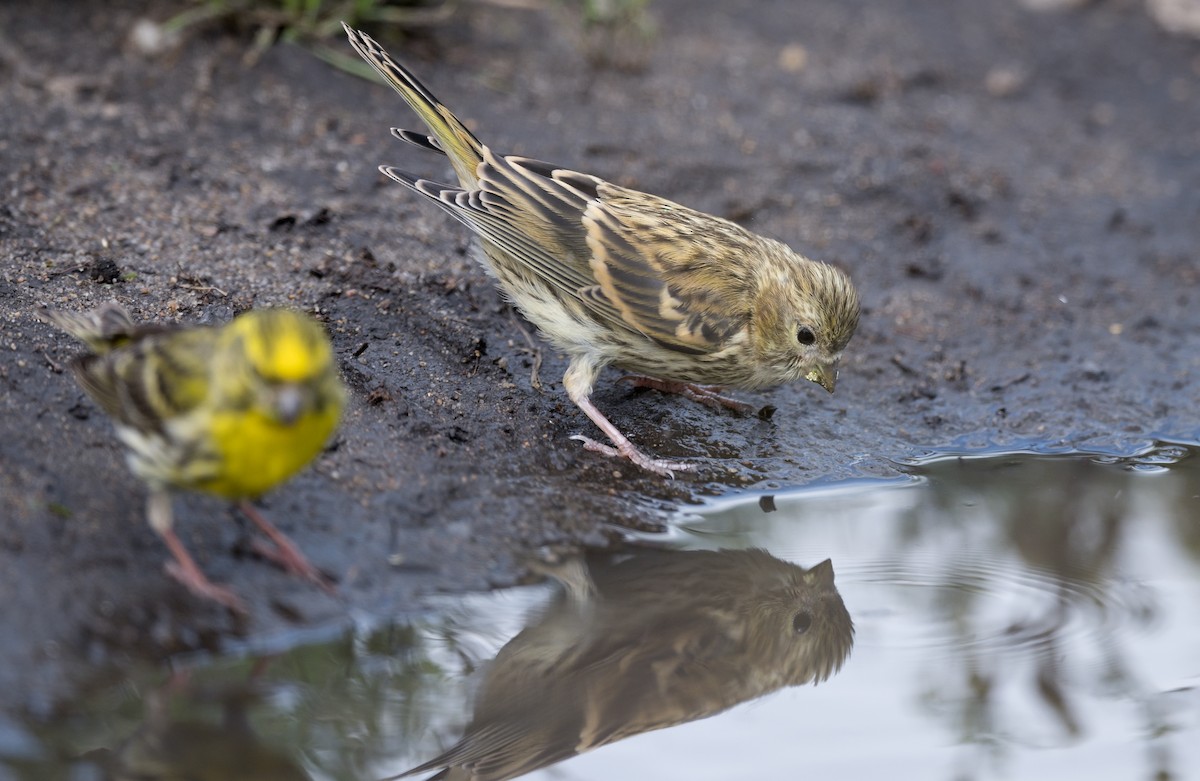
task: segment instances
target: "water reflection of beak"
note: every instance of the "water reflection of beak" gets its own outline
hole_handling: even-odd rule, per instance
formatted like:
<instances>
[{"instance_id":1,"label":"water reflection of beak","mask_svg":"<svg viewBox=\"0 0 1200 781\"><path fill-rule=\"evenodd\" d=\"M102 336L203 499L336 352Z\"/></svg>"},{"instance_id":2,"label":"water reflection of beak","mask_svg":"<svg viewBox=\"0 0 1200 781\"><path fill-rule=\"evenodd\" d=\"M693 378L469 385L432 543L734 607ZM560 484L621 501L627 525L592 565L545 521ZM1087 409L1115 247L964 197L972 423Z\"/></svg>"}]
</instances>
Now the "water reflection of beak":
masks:
<instances>
[{"instance_id":1,"label":"water reflection of beak","mask_svg":"<svg viewBox=\"0 0 1200 781\"><path fill-rule=\"evenodd\" d=\"M296 384L285 384L280 386L275 390L273 404L276 417L283 425L289 426L294 424L304 409L306 404L304 390Z\"/></svg>"},{"instance_id":2,"label":"water reflection of beak","mask_svg":"<svg viewBox=\"0 0 1200 781\"><path fill-rule=\"evenodd\" d=\"M809 372L805 378L819 385L832 394L835 388L838 372L836 363L823 365Z\"/></svg>"}]
</instances>

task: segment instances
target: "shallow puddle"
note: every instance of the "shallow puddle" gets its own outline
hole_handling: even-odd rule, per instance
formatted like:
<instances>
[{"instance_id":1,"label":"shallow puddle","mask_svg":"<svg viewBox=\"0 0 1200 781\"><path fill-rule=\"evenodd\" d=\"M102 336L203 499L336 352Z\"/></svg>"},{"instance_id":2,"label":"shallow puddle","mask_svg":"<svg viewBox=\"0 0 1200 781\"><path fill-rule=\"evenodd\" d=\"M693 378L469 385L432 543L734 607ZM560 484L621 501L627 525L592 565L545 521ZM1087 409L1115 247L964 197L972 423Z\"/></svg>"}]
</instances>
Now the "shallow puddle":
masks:
<instances>
[{"instance_id":1,"label":"shallow puddle","mask_svg":"<svg viewBox=\"0 0 1200 781\"><path fill-rule=\"evenodd\" d=\"M671 532L648 541L679 550L634 550L546 564L548 583L437 602L421 620L380 631L364 630L276 655L182 665L174 675L154 670L80 698L70 713L51 723L0 723L0 779L172 778L166 767L193 771L178 777L237 779L375 779L402 772L442 755L476 765L480 778L608 779L859 778L1187 778L1200 763L1200 451L1165 443L1130 458L1076 453L943 454L903 465L906 479L841 483L724 499L681 516Z\"/></svg>"}]
</instances>

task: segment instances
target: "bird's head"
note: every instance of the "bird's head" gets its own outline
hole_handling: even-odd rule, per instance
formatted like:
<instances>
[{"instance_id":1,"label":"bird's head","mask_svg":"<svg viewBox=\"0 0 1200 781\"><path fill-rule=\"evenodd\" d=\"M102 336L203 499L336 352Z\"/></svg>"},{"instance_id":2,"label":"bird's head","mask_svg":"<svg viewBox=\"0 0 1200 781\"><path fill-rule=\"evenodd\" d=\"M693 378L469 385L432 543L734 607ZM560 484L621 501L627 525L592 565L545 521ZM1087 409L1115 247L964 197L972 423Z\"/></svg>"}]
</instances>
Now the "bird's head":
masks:
<instances>
[{"instance_id":1,"label":"bird's head","mask_svg":"<svg viewBox=\"0 0 1200 781\"><path fill-rule=\"evenodd\" d=\"M332 348L327 336L319 324L303 314L285 309L263 309L244 313L230 324L231 337L240 343L240 351L255 399L255 406L282 425L289 426L307 414L340 402L341 386L337 379Z\"/></svg>"},{"instance_id":2,"label":"bird's head","mask_svg":"<svg viewBox=\"0 0 1200 781\"><path fill-rule=\"evenodd\" d=\"M846 274L833 266L797 258L800 262L777 268L766 276L759 288L754 314L754 348L761 372L772 375L768 384L778 384L803 378L816 383L832 394L836 385L839 357L857 328L859 316L859 301L857 292Z\"/></svg>"}]
</instances>

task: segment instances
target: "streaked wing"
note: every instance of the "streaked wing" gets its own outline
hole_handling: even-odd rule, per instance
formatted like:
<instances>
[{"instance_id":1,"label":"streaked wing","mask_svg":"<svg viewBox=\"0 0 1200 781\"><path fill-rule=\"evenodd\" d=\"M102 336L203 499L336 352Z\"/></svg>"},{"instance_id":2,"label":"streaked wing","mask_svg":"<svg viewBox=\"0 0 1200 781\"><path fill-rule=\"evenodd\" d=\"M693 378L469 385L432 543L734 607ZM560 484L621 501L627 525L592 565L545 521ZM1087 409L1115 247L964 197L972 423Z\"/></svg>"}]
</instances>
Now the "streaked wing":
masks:
<instances>
[{"instance_id":1,"label":"streaked wing","mask_svg":"<svg viewBox=\"0 0 1200 781\"><path fill-rule=\"evenodd\" d=\"M191 411L204 402L208 395L209 366L214 344L213 331L208 327L140 335L113 352L83 356L72 367L80 384L91 397L120 423L144 431L162 433L165 420Z\"/></svg>"},{"instance_id":2,"label":"streaked wing","mask_svg":"<svg viewBox=\"0 0 1200 781\"><path fill-rule=\"evenodd\" d=\"M731 249L710 241L714 230L743 232L736 226L651 196L624 190L595 177L532 159L515 156L499 157L484 147L477 191L427 181L386 166L383 170L389 176L432 199L479 234L535 273L563 298L582 303L598 320L646 335L665 347L694 355L719 351L748 321L743 285L724 281L722 296L713 295L713 282L722 282L739 263L721 263L731 252L754 249L734 241ZM654 211L668 209L678 226L673 234L666 234ZM712 249L708 256L691 262L680 251L690 245Z\"/></svg>"},{"instance_id":3,"label":"streaked wing","mask_svg":"<svg viewBox=\"0 0 1200 781\"><path fill-rule=\"evenodd\" d=\"M601 180L538 161L519 157L500 158L484 148L484 161L478 168L480 187L470 190L421 178L388 166L380 168L386 175L433 200L457 219L469 226L486 242L496 246L548 286L562 299L577 302L614 325L629 328L614 307L602 298L598 300L584 293L597 284L591 273L588 248L581 223L583 212Z\"/></svg>"},{"instance_id":4,"label":"streaked wing","mask_svg":"<svg viewBox=\"0 0 1200 781\"><path fill-rule=\"evenodd\" d=\"M589 291L588 296L602 297L618 310L623 320L664 346L684 353L703 354L721 350L735 334L745 328L751 314L747 305L751 298L747 281L738 275L747 264L738 256L759 252L750 235L729 222L694 211L665 200L603 183L596 199L589 203L582 218L598 291Z\"/></svg>"}]
</instances>

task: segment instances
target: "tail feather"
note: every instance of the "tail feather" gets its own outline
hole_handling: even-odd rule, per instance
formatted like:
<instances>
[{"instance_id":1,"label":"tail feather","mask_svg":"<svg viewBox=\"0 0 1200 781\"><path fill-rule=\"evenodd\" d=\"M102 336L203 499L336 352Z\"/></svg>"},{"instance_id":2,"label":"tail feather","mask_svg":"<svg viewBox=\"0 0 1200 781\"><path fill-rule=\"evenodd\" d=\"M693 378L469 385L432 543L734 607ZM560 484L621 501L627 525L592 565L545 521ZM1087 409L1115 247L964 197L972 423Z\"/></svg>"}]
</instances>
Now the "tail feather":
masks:
<instances>
[{"instance_id":1,"label":"tail feather","mask_svg":"<svg viewBox=\"0 0 1200 781\"><path fill-rule=\"evenodd\" d=\"M423 178L411 173L388 166L380 166L379 170L388 177L413 191L430 199L456 219L477 231L481 230L476 218L487 212L480 202L481 191L477 189L470 190L460 187Z\"/></svg>"},{"instance_id":2,"label":"tail feather","mask_svg":"<svg viewBox=\"0 0 1200 781\"><path fill-rule=\"evenodd\" d=\"M134 322L125 309L115 302L107 302L94 310L86 312L75 312L43 308L36 314L40 319L56 327L87 345L95 353L102 354L127 342L137 334L140 329Z\"/></svg>"},{"instance_id":3,"label":"tail feather","mask_svg":"<svg viewBox=\"0 0 1200 781\"><path fill-rule=\"evenodd\" d=\"M446 154L435 137L416 131L412 131L399 128L391 128L392 135L405 142L419 147L445 155Z\"/></svg>"},{"instance_id":4,"label":"tail feather","mask_svg":"<svg viewBox=\"0 0 1200 781\"><path fill-rule=\"evenodd\" d=\"M423 121L431 132L429 137L410 131L399 130L393 131L400 139L447 155L463 187L470 189L477 185L476 167L482 160L483 143L410 72L392 59L382 47L369 36L342 23L352 46L404 99Z\"/></svg>"}]
</instances>

